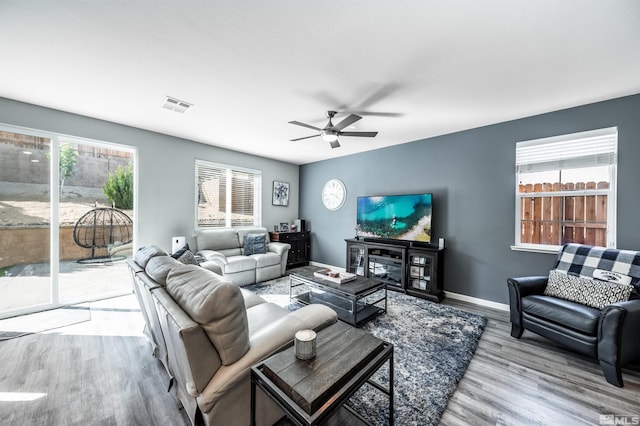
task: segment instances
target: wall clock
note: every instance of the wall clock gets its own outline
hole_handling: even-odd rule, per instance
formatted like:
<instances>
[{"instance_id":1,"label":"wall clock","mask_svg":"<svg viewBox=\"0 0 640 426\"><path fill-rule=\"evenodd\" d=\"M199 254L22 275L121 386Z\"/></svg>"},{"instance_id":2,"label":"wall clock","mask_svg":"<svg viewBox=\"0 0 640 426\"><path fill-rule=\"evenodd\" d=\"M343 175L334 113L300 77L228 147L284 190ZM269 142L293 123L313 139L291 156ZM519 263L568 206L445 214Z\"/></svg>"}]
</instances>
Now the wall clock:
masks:
<instances>
[{"instance_id":1,"label":"wall clock","mask_svg":"<svg viewBox=\"0 0 640 426\"><path fill-rule=\"evenodd\" d=\"M330 210L336 210L340 209L343 205L345 201L346 197L346 188L343 182L338 179L332 179L326 182L322 190L322 201L325 207Z\"/></svg>"}]
</instances>

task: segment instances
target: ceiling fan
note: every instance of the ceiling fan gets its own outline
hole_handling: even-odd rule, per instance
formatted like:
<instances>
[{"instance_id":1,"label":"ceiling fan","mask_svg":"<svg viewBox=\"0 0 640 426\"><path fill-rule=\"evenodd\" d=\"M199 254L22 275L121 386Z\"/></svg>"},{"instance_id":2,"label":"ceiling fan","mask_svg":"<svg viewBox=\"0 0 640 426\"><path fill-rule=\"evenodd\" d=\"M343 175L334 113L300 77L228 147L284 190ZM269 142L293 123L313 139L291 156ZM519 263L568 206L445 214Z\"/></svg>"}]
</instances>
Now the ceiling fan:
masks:
<instances>
[{"instance_id":1,"label":"ceiling fan","mask_svg":"<svg viewBox=\"0 0 640 426\"><path fill-rule=\"evenodd\" d=\"M290 121L289 123L313 129L320 132L315 135L293 139L290 141L297 141L320 136L324 141L329 142L331 148L341 147L338 141L338 136L370 137L375 137L378 132L364 132L342 131L344 129L362 118L352 113L336 125L332 124L332 118L338 113L335 111L327 111L326 115L329 119L327 125L322 129L314 126L296 121Z\"/></svg>"}]
</instances>

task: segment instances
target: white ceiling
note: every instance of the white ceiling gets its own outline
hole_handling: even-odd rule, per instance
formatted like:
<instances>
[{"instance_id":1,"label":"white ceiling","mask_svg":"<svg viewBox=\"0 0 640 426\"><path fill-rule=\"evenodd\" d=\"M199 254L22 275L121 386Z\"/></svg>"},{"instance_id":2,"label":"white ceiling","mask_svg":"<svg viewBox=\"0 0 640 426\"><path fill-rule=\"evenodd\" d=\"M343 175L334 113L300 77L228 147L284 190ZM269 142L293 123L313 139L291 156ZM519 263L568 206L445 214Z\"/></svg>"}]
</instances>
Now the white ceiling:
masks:
<instances>
[{"instance_id":1,"label":"white ceiling","mask_svg":"<svg viewBox=\"0 0 640 426\"><path fill-rule=\"evenodd\" d=\"M298 164L302 164L640 92L640 0L517 0L449 1L439 0L273 1L203 0L173 1L146 0L116 1L1 0L0 5L0 96ZM343 137L340 148L332 149L320 137L292 143L289 139L315 134L312 130L288 124L292 119L323 128L326 110L342 111L334 123L352 111L364 116L351 130L380 131L376 139ZM195 104L187 113L180 114L161 108L165 94Z\"/></svg>"}]
</instances>

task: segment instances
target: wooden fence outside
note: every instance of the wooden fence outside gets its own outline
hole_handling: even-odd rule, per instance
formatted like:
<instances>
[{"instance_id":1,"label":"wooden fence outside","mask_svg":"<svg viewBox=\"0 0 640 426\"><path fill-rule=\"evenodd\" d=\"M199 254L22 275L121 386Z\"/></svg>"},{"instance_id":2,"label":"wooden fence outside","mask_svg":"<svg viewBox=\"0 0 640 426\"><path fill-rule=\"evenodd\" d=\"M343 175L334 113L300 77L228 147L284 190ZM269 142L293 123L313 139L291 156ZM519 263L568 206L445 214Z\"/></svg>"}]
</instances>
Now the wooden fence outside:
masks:
<instances>
[{"instance_id":1,"label":"wooden fence outside","mask_svg":"<svg viewBox=\"0 0 640 426\"><path fill-rule=\"evenodd\" d=\"M548 197L533 196L521 198L521 232L520 239L521 243L537 244L560 245L567 243L577 243L601 246L606 246L607 210L607 195L572 195L570 191L576 191L588 189L609 189L609 182L579 182L577 183L550 183L519 185L519 193L555 192L566 191L564 195Z\"/></svg>"}]
</instances>

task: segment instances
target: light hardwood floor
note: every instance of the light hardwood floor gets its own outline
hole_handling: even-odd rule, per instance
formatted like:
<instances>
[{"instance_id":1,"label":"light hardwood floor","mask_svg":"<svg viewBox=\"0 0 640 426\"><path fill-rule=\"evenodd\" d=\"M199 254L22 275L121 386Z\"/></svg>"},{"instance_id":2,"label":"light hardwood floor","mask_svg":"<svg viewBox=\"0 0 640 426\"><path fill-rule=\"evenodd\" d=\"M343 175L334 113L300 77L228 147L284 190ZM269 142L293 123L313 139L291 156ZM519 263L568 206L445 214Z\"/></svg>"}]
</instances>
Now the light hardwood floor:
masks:
<instances>
[{"instance_id":1,"label":"light hardwood floor","mask_svg":"<svg viewBox=\"0 0 640 426\"><path fill-rule=\"evenodd\" d=\"M85 304L80 307L91 310L91 321L37 334L0 342L0 425L189 425L188 421L174 394L166 392L167 376L160 363L151 356L150 347L142 333L143 323L134 295ZM640 415L640 373L637 369L624 371L625 387L620 389L606 383L596 362L561 349L543 338L526 331L521 341L509 337L508 313L453 300L445 300L446 304L486 316L489 320L475 355L441 420L444 425L598 425L601 414ZM395 424L402 425L402 419L397 419Z\"/></svg>"},{"instance_id":2,"label":"light hardwood floor","mask_svg":"<svg viewBox=\"0 0 640 426\"><path fill-rule=\"evenodd\" d=\"M561 348L548 340L526 330L520 340L511 337L508 313L463 302L447 299L446 304L487 317L488 322L475 354L464 377L449 402L448 407L441 420L442 425L600 425L600 415L610 414L632 416L640 416L640 369L624 370L623 375L625 386L620 389L606 382L596 361L576 354Z\"/></svg>"}]
</instances>

